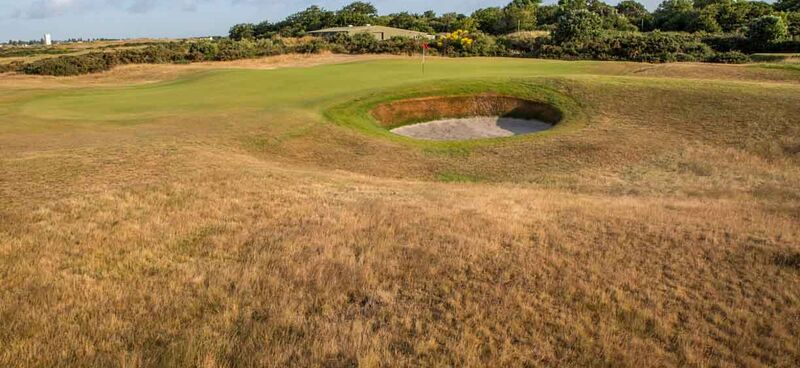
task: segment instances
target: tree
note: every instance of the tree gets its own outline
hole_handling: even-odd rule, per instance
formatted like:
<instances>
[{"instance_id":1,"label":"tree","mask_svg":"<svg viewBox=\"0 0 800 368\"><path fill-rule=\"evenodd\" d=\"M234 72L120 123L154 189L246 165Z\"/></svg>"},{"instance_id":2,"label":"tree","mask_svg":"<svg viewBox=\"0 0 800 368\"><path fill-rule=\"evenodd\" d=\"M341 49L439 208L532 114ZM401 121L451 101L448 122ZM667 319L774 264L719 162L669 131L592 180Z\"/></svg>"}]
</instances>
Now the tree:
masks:
<instances>
[{"instance_id":1,"label":"tree","mask_svg":"<svg viewBox=\"0 0 800 368\"><path fill-rule=\"evenodd\" d=\"M720 6L733 4L735 2L732 0L694 0L693 4L695 9L703 9L710 6Z\"/></svg>"},{"instance_id":2,"label":"tree","mask_svg":"<svg viewBox=\"0 0 800 368\"><path fill-rule=\"evenodd\" d=\"M254 37L257 39L269 38L276 34L276 30L274 25L268 21L264 21L254 26Z\"/></svg>"},{"instance_id":3,"label":"tree","mask_svg":"<svg viewBox=\"0 0 800 368\"><path fill-rule=\"evenodd\" d=\"M617 12L625 17L641 31L645 31L651 29L653 20L652 16L642 4L634 0L623 0L616 5Z\"/></svg>"},{"instance_id":4,"label":"tree","mask_svg":"<svg viewBox=\"0 0 800 368\"><path fill-rule=\"evenodd\" d=\"M242 40L246 39L250 40L254 38L255 32L255 25L248 23L239 24L235 25L230 29L229 33L229 37L234 40Z\"/></svg>"},{"instance_id":5,"label":"tree","mask_svg":"<svg viewBox=\"0 0 800 368\"><path fill-rule=\"evenodd\" d=\"M562 43L571 41L587 39L598 34L601 28L602 21L599 15L584 9L567 10L560 16L556 28L552 34L553 39L557 42Z\"/></svg>"},{"instance_id":6,"label":"tree","mask_svg":"<svg viewBox=\"0 0 800 368\"><path fill-rule=\"evenodd\" d=\"M317 6L311 6L304 10L293 14L289 16L284 20L274 25L273 30L279 32L282 36L292 37L303 36L308 32L332 26L334 25L334 13L326 10Z\"/></svg>"},{"instance_id":7,"label":"tree","mask_svg":"<svg viewBox=\"0 0 800 368\"><path fill-rule=\"evenodd\" d=\"M800 0L778 0L775 4L774 6L776 10L783 11L800 11Z\"/></svg>"},{"instance_id":8,"label":"tree","mask_svg":"<svg viewBox=\"0 0 800 368\"><path fill-rule=\"evenodd\" d=\"M795 37L800 37L800 11L796 11L787 13L786 17L789 35Z\"/></svg>"},{"instance_id":9,"label":"tree","mask_svg":"<svg viewBox=\"0 0 800 368\"><path fill-rule=\"evenodd\" d=\"M773 15L767 15L751 20L749 25L747 35L751 42L756 43L768 43L778 41L784 39L788 36L788 28L785 22L781 17Z\"/></svg>"},{"instance_id":10,"label":"tree","mask_svg":"<svg viewBox=\"0 0 800 368\"><path fill-rule=\"evenodd\" d=\"M384 23L391 27L412 30L429 33L434 32L429 23L429 19L423 16L406 12L402 12L400 13L392 14L386 17L388 20ZM384 24L380 20L384 17L377 17L375 24Z\"/></svg>"},{"instance_id":11,"label":"tree","mask_svg":"<svg viewBox=\"0 0 800 368\"><path fill-rule=\"evenodd\" d=\"M512 0L508 5L508 7L524 8L529 7L537 7L541 5L542 1L540 0Z\"/></svg>"},{"instance_id":12,"label":"tree","mask_svg":"<svg viewBox=\"0 0 800 368\"><path fill-rule=\"evenodd\" d=\"M750 2L746 2L747 16L749 19L756 18L767 15L770 15L774 13L774 8L770 4L760 1L752 1Z\"/></svg>"},{"instance_id":13,"label":"tree","mask_svg":"<svg viewBox=\"0 0 800 368\"><path fill-rule=\"evenodd\" d=\"M715 4L701 9L697 9L692 12L692 19L689 25L689 28L685 31L694 32L718 33L723 30L717 21L717 17L719 12L719 6Z\"/></svg>"},{"instance_id":14,"label":"tree","mask_svg":"<svg viewBox=\"0 0 800 368\"><path fill-rule=\"evenodd\" d=\"M517 31L523 31L534 30L536 26L536 12L539 2L532 0L514 0L503 9L506 33Z\"/></svg>"},{"instance_id":15,"label":"tree","mask_svg":"<svg viewBox=\"0 0 800 368\"><path fill-rule=\"evenodd\" d=\"M645 16L649 14L647 10L644 5L634 0L623 0L616 5L616 8L619 13L624 15L630 18L640 18Z\"/></svg>"},{"instance_id":16,"label":"tree","mask_svg":"<svg viewBox=\"0 0 800 368\"><path fill-rule=\"evenodd\" d=\"M504 15L502 9L498 7L491 7L476 10L470 17L474 19L479 30L488 34L496 35L503 34L505 30L504 24L502 24Z\"/></svg>"},{"instance_id":17,"label":"tree","mask_svg":"<svg viewBox=\"0 0 800 368\"><path fill-rule=\"evenodd\" d=\"M560 7L557 5L547 5L537 8L537 23L541 28L541 26L554 25L557 23L560 12Z\"/></svg>"},{"instance_id":18,"label":"tree","mask_svg":"<svg viewBox=\"0 0 800 368\"><path fill-rule=\"evenodd\" d=\"M587 9L587 0L558 0L558 4L560 8L566 11L567 10Z\"/></svg>"},{"instance_id":19,"label":"tree","mask_svg":"<svg viewBox=\"0 0 800 368\"><path fill-rule=\"evenodd\" d=\"M431 27L437 32L443 33L450 32L461 29L469 31L476 30L478 26L476 20L463 14L453 13L445 13L430 22Z\"/></svg>"},{"instance_id":20,"label":"tree","mask_svg":"<svg viewBox=\"0 0 800 368\"><path fill-rule=\"evenodd\" d=\"M341 26L347 26L351 25L358 26L362 26L371 23L374 18L377 17L377 9L371 3L358 1L345 6L336 13L337 23Z\"/></svg>"},{"instance_id":21,"label":"tree","mask_svg":"<svg viewBox=\"0 0 800 368\"><path fill-rule=\"evenodd\" d=\"M656 27L662 30L673 31L686 31L694 21L696 17L696 12L695 14L692 0L666 0L662 2L654 13L654 19Z\"/></svg>"},{"instance_id":22,"label":"tree","mask_svg":"<svg viewBox=\"0 0 800 368\"><path fill-rule=\"evenodd\" d=\"M733 32L746 27L748 18L747 14L750 7L748 2L729 2L729 3L718 5L717 21L724 32Z\"/></svg>"}]
</instances>

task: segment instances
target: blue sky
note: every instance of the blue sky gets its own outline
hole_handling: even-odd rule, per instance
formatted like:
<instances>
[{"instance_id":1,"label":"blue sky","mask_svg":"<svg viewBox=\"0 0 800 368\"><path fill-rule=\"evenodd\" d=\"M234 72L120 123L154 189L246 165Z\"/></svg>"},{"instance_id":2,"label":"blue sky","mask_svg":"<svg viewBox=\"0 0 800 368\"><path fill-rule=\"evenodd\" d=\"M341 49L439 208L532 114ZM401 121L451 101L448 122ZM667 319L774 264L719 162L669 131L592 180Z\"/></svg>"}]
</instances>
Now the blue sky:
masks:
<instances>
[{"instance_id":1,"label":"blue sky","mask_svg":"<svg viewBox=\"0 0 800 368\"><path fill-rule=\"evenodd\" d=\"M274 21L314 4L334 10L352 1L346 0L322 0L318 1L300 0L291 1L287 0L0 0L0 40L19 39L38 39L45 33L52 33L55 39L84 38L184 37L226 34L231 25L242 22L256 22L266 19ZM429 9L440 13L455 11L468 14L477 8L504 5L511 0L372 0L381 14L403 11L421 12ZM651 9L655 8L659 0L644 0L643 3ZM557 0L545 0L546 4ZM610 0L611 5L618 0Z\"/></svg>"}]
</instances>

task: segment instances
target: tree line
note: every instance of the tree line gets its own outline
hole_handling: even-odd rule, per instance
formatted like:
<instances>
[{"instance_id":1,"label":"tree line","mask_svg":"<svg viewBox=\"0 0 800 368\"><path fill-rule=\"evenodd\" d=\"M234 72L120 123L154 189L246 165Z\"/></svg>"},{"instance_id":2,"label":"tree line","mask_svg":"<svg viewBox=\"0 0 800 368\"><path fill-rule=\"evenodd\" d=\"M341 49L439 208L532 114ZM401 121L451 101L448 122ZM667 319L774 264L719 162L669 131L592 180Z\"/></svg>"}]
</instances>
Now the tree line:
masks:
<instances>
[{"instance_id":1,"label":"tree line","mask_svg":"<svg viewBox=\"0 0 800 368\"><path fill-rule=\"evenodd\" d=\"M275 36L290 37L301 37L312 31L330 27L374 25L381 25L435 34L464 30L496 36L522 31L544 30L553 31L559 27L559 20L570 12L586 11L599 20L598 28L602 30L650 32L654 30L696 33L736 33L745 34L755 27L774 33L776 37L785 39L800 37L800 0L779 0L773 4L759 1L731 0L664 0L653 13L636 0L624 0L613 6L598 0L562 0L552 5L541 5L541 0L514 0L503 7L490 7L479 9L468 15L453 12L438 15L431 10L420 14L407 12L379 15L377 9L371 3L358 1L345 6L337 11L330 11L317 6L312 6L289 16L278 22L265 21L257 24L247 23L232 26L229 37L236 40L270 38Z\"/></svg>"}]
</instances>

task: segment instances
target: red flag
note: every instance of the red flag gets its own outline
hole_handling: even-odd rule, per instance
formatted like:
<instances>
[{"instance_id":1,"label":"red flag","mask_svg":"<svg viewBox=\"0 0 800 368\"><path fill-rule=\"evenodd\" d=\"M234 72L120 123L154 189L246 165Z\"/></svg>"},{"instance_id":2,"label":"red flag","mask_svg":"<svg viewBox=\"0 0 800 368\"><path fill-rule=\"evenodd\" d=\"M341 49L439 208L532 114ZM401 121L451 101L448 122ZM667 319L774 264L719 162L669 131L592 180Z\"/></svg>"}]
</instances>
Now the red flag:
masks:
<instances>
[{"instance_id":1,"label":"red flag","mask_svg":"<svg viewBox=\"0 0 800 368\"><path fill-rule=\"evenodd\" d=\"M430 47L428 43L423 43L422 45L423 49L427 50L427 49L431 48Z\"/></svg>"}]
</instances>

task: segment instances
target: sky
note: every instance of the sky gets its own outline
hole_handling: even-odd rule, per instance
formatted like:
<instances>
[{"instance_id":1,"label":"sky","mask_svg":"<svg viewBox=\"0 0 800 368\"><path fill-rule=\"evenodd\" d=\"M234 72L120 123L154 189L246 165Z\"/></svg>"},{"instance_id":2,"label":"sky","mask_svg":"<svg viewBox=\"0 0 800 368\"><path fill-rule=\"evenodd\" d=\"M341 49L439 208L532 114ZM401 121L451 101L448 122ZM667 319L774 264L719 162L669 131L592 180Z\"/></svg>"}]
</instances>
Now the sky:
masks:
<instances>
[{"instance_id":1,"label":"sky","mask_svg":"<svg viewBox=\"0 0 800 368\"><path fill-rule=\"evenodd\" d=\"M247 22L278 21L288 15L306 8L313 4L331 10L339 9L353 0L144 0L0 0L0 40L25 40L40 39L46 33L51 33L55 40L74 38L135 38L142 37L165 38L194 37L216 35L225 35L232 24ZM401 11L420 12L431 10L441 13L453 11L468 14L479 8L504 5L511 0L371 0L382 15ZM660 0L639 0L652 10ZM544 4L553 3L557 0L545 0ZM608 4L615 4L618 0L608 0Z\"/></svg>"}]
</instances>

